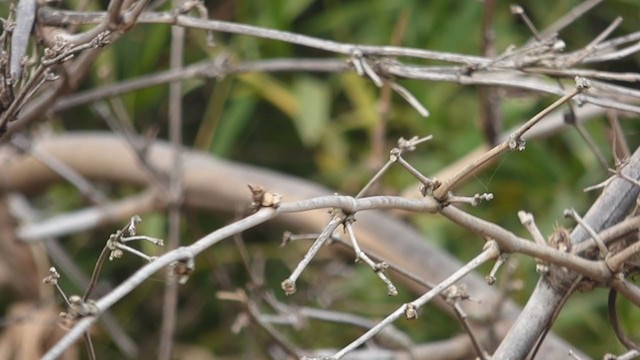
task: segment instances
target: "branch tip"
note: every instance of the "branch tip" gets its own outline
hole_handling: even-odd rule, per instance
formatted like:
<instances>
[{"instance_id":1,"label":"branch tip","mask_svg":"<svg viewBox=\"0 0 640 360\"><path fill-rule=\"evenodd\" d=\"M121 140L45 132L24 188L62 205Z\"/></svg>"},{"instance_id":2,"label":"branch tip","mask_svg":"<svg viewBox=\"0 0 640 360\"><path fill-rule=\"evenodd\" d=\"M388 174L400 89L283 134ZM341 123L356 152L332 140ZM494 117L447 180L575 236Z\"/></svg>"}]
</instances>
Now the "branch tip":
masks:
<instances>
[{"instance_id":1,"label":"branch tip","mask_svg":"<svg viewBox=\"0 0 640 360\"><path fill-rule=\"evenodd\" d=\"M295 294L296 290L296 285L294 281L290 279L286 279L281 283L281 287L284 291L286 296L287 295L290 295Z\"/></svg>"}]
</instances>

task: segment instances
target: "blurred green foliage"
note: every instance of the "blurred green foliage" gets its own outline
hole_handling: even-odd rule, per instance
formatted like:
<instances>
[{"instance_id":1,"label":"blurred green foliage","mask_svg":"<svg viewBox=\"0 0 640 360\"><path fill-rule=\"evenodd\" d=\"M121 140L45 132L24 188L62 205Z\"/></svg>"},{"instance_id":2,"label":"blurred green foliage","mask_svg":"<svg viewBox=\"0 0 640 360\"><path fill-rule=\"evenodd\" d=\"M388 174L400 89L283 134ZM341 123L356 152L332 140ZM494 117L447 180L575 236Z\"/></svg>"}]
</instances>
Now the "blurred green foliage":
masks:
<instances>
[{"instance_id":1,"label":"blurred green foliage","mask_svg":"<svg viewBox=\"0 0 640 360\"><path fill-rule=\"evenodd\" d=\"M214 80L191 79L185 82L184 107L185 144L232 160L259 165L314 180L346 194L353 194L367 182L399 137L434 135L434 140L407 157L414 166L430 176L485 142L477 126L479 109L476 89L455 84L412 81L400 81L432 114L426 120L394 93L386 119L380 113L380 91L371 82L352 73L334 74L276 73L251 73ZM397 45L479 55L483 6L482 1L259 0L223 0L206 2L213 18L279 29L343 42L380 45L391 44L401 22L407 23ZM562 218L562 209L572 207L583 213L597 194L583 194L582 188L600 182L606 175L577 133L568 131L551 138L528 143L526 151L508 154L458 190L459 194L494 192L494 200L472 212L526 236L515 215L519 209L532 212L545 235L558 226L573 226ZM196 344L228 358L260 357L268 338L256 330L244 330L239 339L229 332L241 306L216 299L216 290L234 291L250 281L235 246L230 242L219 245L200 260L192 279L181 290L177 342ZM338 264L326 254L305 271L300 293L286 301L293 304L324 306L329 302L333 308L379 319L413 296L403 289L398 298L387 298L383 284L363 266L344 266L342 273L330 275L327 269ZM164 25L141 25L104 51L82 88L95 88L168 68L170 29ZM576 296L569 302L554 329L594 357L621 350L608 328L604 291ZM187 30L185 61L189 63L227 53L239 61L288 57L344 57L281 42L217 33L217 48L206 48L204 32ZM160 319L163 275L151 279L115 307L114 312L147 353L155 352ZM612 0L600 5L560 34L570 50L585 46L619 14L627 19L613 35L639 30L640 4L634 0ZM162 85L124 95L111 103L124 109L139 132L157 126L161 138L167 138L167 86ZM265 258L266 282L281 297L278 285L301 255L304 244L284 254L276 247L283 229L267 227L245 234L250 253ZM410 219L424 232L426 241L437 243L463 259L469 259L482 247L482 240L438 217L420 215ZM358 329L314 321L299 331L281 327L303 347L340 347L361 333ZM415 341L444 338L460 331L457 323L428 306L425 317L414 323L400 322L398 326L407 330ZM531 35L524 24L512 15L506 2L498 2L495 19L497 53L526 41ZM504 98L500 106L507 128L523 122L552 101L551 97L528 94L514 99ZM65 241L71 254L89 272L109 231L74 236ZM521 4L540 30L569 11L578 1L522 1ZM228 221L227 217L195 213L189 214L182 238L187 244ZM64 113L54 121L58 129L108 128L86 107ZM55 187L40 200L52 214L76 207L82 201L71 188ZM131 259L105 265L103 278L116 285L141 264ZM414 182L406 172L394 169L383 180L379 192L398 193ZM523 260L515 275L527 285L515 298L525 302L537 278L532 263ZM148 214L141 226L142 233L163 237L167 226L163 214ZM586 128L607 154L606 119L595 119ZM624 326L637 336L639 310L623 304ZM623 121L631 148L640 146L640 123ZM613 71L638 71L640 59L637 55L606 68ZM96 351L120 357L106 336L97 336ZM386 123L382 153L374 150L375 128L382 122ZM135 190L104 187L120 196ZM89 1L91 9L105 8L97 2ZM75 7L75 1L64 2L66 6ZM319 283L316 271L324 275Z\"/></svg>"}]
</instances>

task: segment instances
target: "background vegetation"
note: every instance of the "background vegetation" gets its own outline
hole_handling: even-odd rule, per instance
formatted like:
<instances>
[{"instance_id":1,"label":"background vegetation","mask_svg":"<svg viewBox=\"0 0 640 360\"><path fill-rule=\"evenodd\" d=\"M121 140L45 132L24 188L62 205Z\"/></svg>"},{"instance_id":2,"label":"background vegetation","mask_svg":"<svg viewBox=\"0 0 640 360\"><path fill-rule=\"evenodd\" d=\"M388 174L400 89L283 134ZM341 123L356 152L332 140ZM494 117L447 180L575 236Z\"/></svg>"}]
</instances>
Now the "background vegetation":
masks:
<instances>
[{"instance_id":1,"label":"background vegetation","mask_svg":"<svg viewBox=\"0 0 640 360\"><path fill-rule=\"evenodd\" d=\"M399 80L432 113L425 119L395 93L387 100L368 79L352 73L281 73L251 72L217 79L191 78L184 80L183 144L221 158L265 167L318 182L342 194L355 194L388 158L388 151L400 137L436 135L407 159L425 174L434 174L487 141L479 127L478 88L460 84ZM378 45L390 44L468 54L481 54L483 1L264 0L260 1L223 0L205 2L212 18L279 29L342 42ZM577 132L571 130L527 144L526 152L508 153L462 187L460 193L494 192L494 201L471 212L527 237L515 214L522 208L536 215L536 221L544 234L573 223L562 218L563 209L572 207L582 214L598 195L582 190L603 180L607 174ZM235 240L227 241L197 259L195 272L179 292L176 356L195 359L195 353L214 358L261 358L271 339L252 325L235 334L232 330L244 311L238 303L220 300L215 293L253 286ZM387 297L384 288L365 266L353 266L350 256L343 258L325 250L304 273L295 296L286 298L278 286L305 251L307 243L280 248L282 225L265 225L243 234L243 242L258 270L264 272L265 283L283 301L292 305L326 307L375 319L383 317L415 295L402 288L398 297ZM140 134L157 132L157 138L168 139L168 86L161 85L57 113L36 131L110 130L99 108L106 106L110 114L125 120ZM140 25L102 52L81 89L97 88L168 68L170 29L167 25ZM606 315L606 291L597 290L572 298L552 330L592 356L622 351L609 327ZM207 46L204 31L186 31L185 64L226 55L231 62L283 57L314 58L330 55L314 49L240 35L216 34L216 48ZM162 308L164 274L157 274L111 310L149 359L157 350ZM582 48L619 15L626 17L613 36L638 31L640 4L631 0L611 0L599 5L561 33L568 50ZM405 217L430 241L468 261L483 245L469 239L470 234L441 217L421 214ZM339 347L361 331L344 325L313 321L298 328L280 327L301 348ZM505 130L521 123L556 99L518 90L502 89L500 106ZM58 239L79 267L89 274L112 228L106 227ZM449 337L459 332L459 325L430 305L419 322L397 322L416 343ZM496 52L525 43L532 35L519 18L510 13L508 3L498 2L495 12ZM82 207L86 201L71 185L50 186L33 200L45 217ZM235 215L193 211L186 212L182 218L181 241L186 244L233 220ZM541 30L574 7L579 1L521 1L523 8ZM532 258L513 256L510 261L516 266L511 280L522 280L523 288L511 295L523 305L538 279ZM141 259L126 256L119 261L105 264L101 277L102 287L119 283L140 266ZM376 189L381 194L400 194L416 182L403 171L391 170ZM138 233L165 238L169 222L164 211L144 215ZM585 125L608 159L612 159L604 115ZM92 335L98 358L119 358L123 356L98 326ZM639 334L640 314L632 305L622 304L623 326L632 334ZM636 115L621 121L631 149L640 145L640 124ZM614 64L594 68L619 72L639 72L640 57L635 55ZM62 8L106 9L107 1L62 1ZM114 198L133 194L139 189L104 183L98 187ZM0 298L0 307L6 315L20 297L4 289ZM82 293L62 272L61 286L69 293ZM171 9L170 3L163 3L160 9ZM149 246L146 253L161 252ZM5 325L15 321L5 315Z\"/></svg>"}]
</instances>

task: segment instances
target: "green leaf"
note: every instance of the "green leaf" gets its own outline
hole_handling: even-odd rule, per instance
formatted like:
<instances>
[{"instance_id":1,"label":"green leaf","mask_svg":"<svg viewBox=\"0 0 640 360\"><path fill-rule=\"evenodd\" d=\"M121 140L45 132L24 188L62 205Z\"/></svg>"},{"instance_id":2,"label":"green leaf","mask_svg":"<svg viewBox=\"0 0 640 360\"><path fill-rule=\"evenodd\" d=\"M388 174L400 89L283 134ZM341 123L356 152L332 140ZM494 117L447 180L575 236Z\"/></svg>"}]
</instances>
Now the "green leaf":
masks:
<instances>
[{"instance_id":1,"label":"green leaf","mask_svg":"<svg viewBox=\"0 0 640 360\"><path fill-rule=\"evenodd\" d=\"M237 77L240 81L254 90L267 101L287 115L294 118L300 111L297 100L288 87L271 75L263 73L245 73L247 74L242 74Z\"/></svg>"},{"instance_id":2,"label":"green leaf","mask_svg":"<svg viewBox=\"0 0 640 360\"><path fill-rule=\"evenodd\" d=\"M304 76L297 79L293 86L298 105L299 110L294 118L294 124L303 143L307 146L312 146L317 145L323 134L326 126L329 120L330 92L326 83L321 82L311 77Z\"/></svg>"},{"instance_id":3,"label":"green leaf","mask_svg":"<svg viewBox=\"0 0 640 360\"><path fill-rule=\"evenodd\" d=\"M223 156L227 156L242 134L251 119L251 116L256 105L256 99L252 96L241 96L230 101L221 121L216 130L210 149L211 153Z\"/></svg>"},{"instance_id":4,"label":"green leaf","mask_svg":"<svg viewBox=\"0 0 640 360\"><path fill-rule=\"evenodd\" d=\"M291 1L287 1L282 4L283 6L282 11L284 16L287 21L291 21L295 19L305 10L312 4L312 0L295 0Z\"/></svg>"}]
</instances>

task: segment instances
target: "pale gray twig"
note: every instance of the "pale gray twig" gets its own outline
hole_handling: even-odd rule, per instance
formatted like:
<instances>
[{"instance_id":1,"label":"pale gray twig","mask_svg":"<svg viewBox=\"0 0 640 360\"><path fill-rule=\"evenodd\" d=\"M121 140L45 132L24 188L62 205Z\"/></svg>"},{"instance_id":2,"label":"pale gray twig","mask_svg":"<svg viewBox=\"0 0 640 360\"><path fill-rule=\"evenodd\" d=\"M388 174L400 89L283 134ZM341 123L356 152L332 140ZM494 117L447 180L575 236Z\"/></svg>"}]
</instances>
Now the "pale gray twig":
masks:
<instances>
[{"instance_id":1,"label":"pale gray twig","mask_svg":"<svg viewBox=\"0 0 640 360\"><path fill-rule=\"evenodd\" d=\"M237 64L228 63L227 59L223 57L211 60L207 60L176 69L171 69L153 74L143 75L130 80L126 80L113 84L68 95L59 99L53 108L55 112L62 111L91 102L152 86L179 80L184 80L195 77L216 78L221 78L227 75L250 72L270 72L293 71L318 72L342 72L347 70L348 66L344 61L336 59L277 59L250 61Z\"/></svg>"},{"instance_id":2,"label":"pale gray twig","mask_svg":"<svg viewBox=\"0 0 640 360\"><path fill-rule=\"evenodd\" d=\"M182 129L183 125L182 108L182 84L180 80L176 80L169 83L169 136L173 149L172 170L169 175L169 182L166 186L165 191L169 206L168 211L169 226L168 243L168 251L172 250L178 247L180 243L181 218L183 194ZM172 352L177 314L178 290L177 278L171 272L167 272L166 277L158 353L160 360L168 360L172 358ZM185 35L185 29L180 27L171 26L170 69L179 69L183 67ZM182 0L174 0L172 3L175 8L180 8L186 3Z\"/></svg>"},{"instance_id":3,"label":"pale gray twig","mask_svg":"<svg viewBox=\"0 0 640 360\"><path fill-rule=\"evenodd\" d=\"M255 26L215 20L205 20L189 16L179 15L169 12L143 12L138 19L138 23L143 24L148 23L173 25L198 29L252 36L295 44L350 56L355 52L360 51L364 56L371 55L397 57L410 57L466 64L473 63L482 64L488 62L486 58L470 55L463 55L452 53L394 46L376 46L342 43L313 37L290 32L271 29ZM103 20L105 15L103 12L86 12L62 11L44 7L39 9L38 19L41 23L54 26L73 24L94 24Z\"/></svg>"},{"instance_id":4,"label":"pale gray twig","mask_svg":"<svg viewBox=\"0 0 640 360\"><path fill-rule=\"evenodd\" d=\"M333 355L331 359L341 359L351 351L355 349L371 338L389 324L393 322L404 315L411 319L417 317L416 311L426 304L434 297L440 294L471 271L490 260L496 258L500 253L499 249L495 243L487 243L490 244L484 251L449 277L415 300L402 306L382 320L377 325Z\"/></svg>"},{"instance_id":5,"label":"pale gray twig","mask_svg":"<svg viewBox=\"0 0 640 360\"><path fill-rule=\"evenodd\" d=\"M397 295L398 291L391 281L387 276L385 272L387 265L383 262L379 263L375 263L366 253L362 251L359 245L353 229L352 222L356 220L348 217L344 224L345 226L355 252L356 262L362 261L366 263L377 275L385 284L387 287L387 291L388 295L393 296Z\"/></svg>"},{"instance_id":6,"label":"pale gray twig","mask_svg":"<svg viewBox=\"0 0 640 360\"><path fill-rule=\"evenodd\" d=\"M545 39L553 36L559 32L563 29L572 24L579 18L589 11L604 0L587 0L582 2L581 2L570 10L568 13L552 23L551 25L538 34L540 38Z\"/></svg>"},{"instance_id":7,"label":"pale gray twig","mask_svg":"<svg viewBox=\"0 0 640 360\"><path fill-rule=\"evenodd\" d=\"M416 149L416 146L430 140L434 137L430 135L422 138L415 136L408 140L401 138L398 141L398 146L390 151L390 156L388 161L382 167L369 181L359 192L355 197L358 198L362 197L368 191L372 185L382 177L394 162L398 162L417 178L425 186L429 185L434 186L435 181L427 178L416 170L401 157L402 154Z\"/></svg>"},{"instance_id":8,"label":"pale gray twig","mask_svg":"<svg viewBox=\"0 0 640 360\"><path fill-rule=\"evenodd\" d=\"M65 214L55 216L42 221L24 224L17 229L16 235L21 241L28 242L36 242L48 237L54 237L66 235L94 228L98 225L122 220L130 217L137 213L145 213L162 207L156 192L152 191L146 191L138 195L104 204L105 205L92 207Z\"/></svg>"},{"instance_id":9,"label":"pale gray twig","mask_svg":"<svg viewBox=\"0 0 640 360\"><path fill-rule=\"evenodd\" d=\"M530 234L535 242L540 245L543 246L547 245L547 243L539 228L537 226L533 214L523 211L518 211L518 216L520 221ZM548 272L548 264L535 257L536 263L536 271L543 274Z\"/></svg>"},{"instance_id":10,"label":"pale gray twig","mask_svg":"<svg viewBox=\"0 0 640 360\"><path fill-rule=\"evenodd\" d=\"M334 214L326 226L293 271L289 277L282 282L281 286L287 296L296 292L296 281L306 267L311 261L315 255L324 244L332 235L334 231L345 219L344 214Z\"/></svg>"},{"instance_id":11,"label":"pale gray twig","mask_svg":"<svg viewBox=\"0 0 640 360\"><path fill-rule=\"evenodd\" d=\"M47 254L64 274L66 278L70 279L75 286L79 288L85 288L89 282L88 278L71 257L59 243L56 238L50 237L45 239L44 244L47 250ZM130 358L136 358L138 355L138 346L129 336L125 330L117 321L111 312L105 311L100 318L100 320L106 331L113 340L115 344L122 352ZM29 224L38 220L38 215L25 198L20 195L11 195L9 199L9 205L14 215L25 223ZM59 292L66 298L66 296L59 288ZM65 303L68 304L68 299L65 299Z\"/></svg>"}]
</instances>

